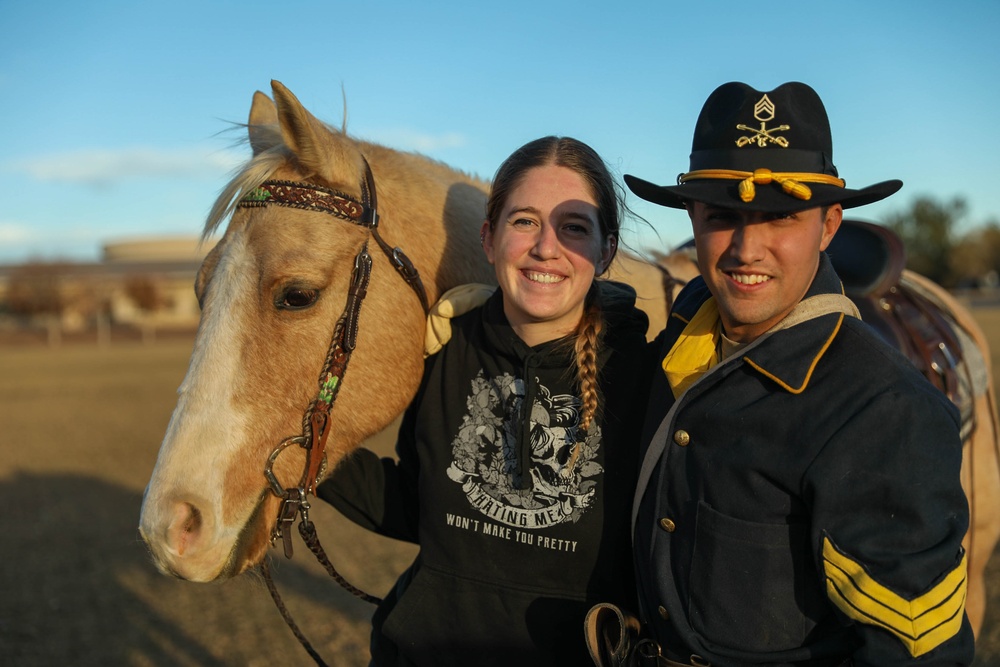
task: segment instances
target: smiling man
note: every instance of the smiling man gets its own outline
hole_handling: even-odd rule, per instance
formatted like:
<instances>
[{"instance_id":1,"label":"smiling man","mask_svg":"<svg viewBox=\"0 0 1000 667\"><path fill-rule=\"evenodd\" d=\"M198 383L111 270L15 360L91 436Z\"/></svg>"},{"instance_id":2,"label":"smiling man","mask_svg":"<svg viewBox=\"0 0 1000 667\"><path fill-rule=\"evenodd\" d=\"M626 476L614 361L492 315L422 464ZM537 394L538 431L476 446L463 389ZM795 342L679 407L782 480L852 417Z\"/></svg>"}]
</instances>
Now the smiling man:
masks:
<instances>
[{"instance_id":1,"label":"smiling man","mask_svg":"<svg viewBox=\"0 0 1000 667\"><path fill-rule=\"evenodd\" d=\"M661 186L627 175L624 179L635 194L654 203L688 210L703 278L691 282L679 297L658 343L662 371L654 382L643 440L643 460L632 519L641 614L661 653L660 664L765 665L967 665L973 658L973 636L964 612L966 559L960 543L968 527L968 508L960 483L961 448L958 413L946 398L860 320L825 252L847 209L883 199L901 188L899 180L849 190L832 163L832 140L826 112L816 92L802 83L788 83L765 93L741 83L727 83L712 93L697 120L689 169L675 185Z\"/></svg>"}]
</instances>

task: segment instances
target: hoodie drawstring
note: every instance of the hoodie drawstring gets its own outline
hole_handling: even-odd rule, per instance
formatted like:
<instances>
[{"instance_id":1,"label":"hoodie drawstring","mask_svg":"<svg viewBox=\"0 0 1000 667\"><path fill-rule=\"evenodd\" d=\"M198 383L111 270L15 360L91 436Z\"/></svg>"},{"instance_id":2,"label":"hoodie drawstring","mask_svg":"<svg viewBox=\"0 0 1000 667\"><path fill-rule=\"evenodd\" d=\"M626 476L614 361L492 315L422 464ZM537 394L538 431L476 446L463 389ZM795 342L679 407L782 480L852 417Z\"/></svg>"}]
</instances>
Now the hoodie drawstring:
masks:
<instances>
[{"instance_id":1,"label":"hoodie drawstring","mask_svg":"<svg viewBox=\"0 0 1000 667\"><path fill-rule=\"evenodd\" d=\"M525 392L521 407L520 426L518 433L516 474L515 483L517 488L524 490L533 488L533 482L530 476L530 463L532 451L531 444L531 419L537 391L538 380L534 372L538 359L537 354L530 354L525 357L522 375L525 387Z\"/></svg>"}]
</instances>

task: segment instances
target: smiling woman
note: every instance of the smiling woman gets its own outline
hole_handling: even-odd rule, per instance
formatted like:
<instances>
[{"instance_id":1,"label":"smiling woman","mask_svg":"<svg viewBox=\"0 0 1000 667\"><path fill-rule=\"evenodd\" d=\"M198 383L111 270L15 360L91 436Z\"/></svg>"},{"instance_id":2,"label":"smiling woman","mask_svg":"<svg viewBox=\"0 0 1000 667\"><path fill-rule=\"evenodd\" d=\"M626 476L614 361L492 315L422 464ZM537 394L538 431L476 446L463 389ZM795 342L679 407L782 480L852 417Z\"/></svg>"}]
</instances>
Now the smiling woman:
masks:
<instances>
[{"instance_id":1,"label":"smiling woman","mask_svg":"<svg viewBox=\"0 0 1000 667\"><path fill-rule=\"evenodd\" d=\"M601 158L589 146L570 138L545 137L517 149L497 171L480 234L487 259L493 264L499 286L483 305L452 320L452 339L426 362L422 387L403 419L397 442L398 461L362 449L347 458L319 488L319 495L357 523L381 534L418 543L421 554L380 606L373 619L372 656L375 665L580 665L589 662L582 633L585 612L598 601L635 608L627 514L635 481L638 436L650 365L643 358L647 317L635 308L635 292L624 285L598 279L615 256L622 205L612 179Z\"/></svg>"}]
</instances>

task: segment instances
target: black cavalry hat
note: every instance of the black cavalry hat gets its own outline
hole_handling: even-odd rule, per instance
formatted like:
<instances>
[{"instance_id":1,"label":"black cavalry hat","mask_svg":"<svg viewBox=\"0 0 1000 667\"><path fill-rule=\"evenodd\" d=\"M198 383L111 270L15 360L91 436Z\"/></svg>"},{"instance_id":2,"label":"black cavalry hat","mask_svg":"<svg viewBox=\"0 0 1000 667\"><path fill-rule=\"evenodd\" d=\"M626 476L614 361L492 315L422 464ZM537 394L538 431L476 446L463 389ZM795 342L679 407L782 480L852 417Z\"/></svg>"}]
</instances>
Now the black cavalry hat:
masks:
<instances>
[{"instance_id":1,"label":"black cavalry hat","mask_svg":"<svg viewBox=\"0 0 1000 667\"><path fill-rule=\"evenodd\" d=\"M786 83L765 93L739 82L730 82L718 87L707 100L698 118L693 138L689 172L678 175L677 184L661 186L627 174L624 180L633 193L646 200L669 207L685 208L684 201L696 201L733 209L775 212L790 212L839 203L845 208L861 206L886 198L903 187L900 180L889 180L859 190L847 189L832 161L832 138L826 111L818 95L811 87L799 82Z\"/></svg>"}]
</instances>

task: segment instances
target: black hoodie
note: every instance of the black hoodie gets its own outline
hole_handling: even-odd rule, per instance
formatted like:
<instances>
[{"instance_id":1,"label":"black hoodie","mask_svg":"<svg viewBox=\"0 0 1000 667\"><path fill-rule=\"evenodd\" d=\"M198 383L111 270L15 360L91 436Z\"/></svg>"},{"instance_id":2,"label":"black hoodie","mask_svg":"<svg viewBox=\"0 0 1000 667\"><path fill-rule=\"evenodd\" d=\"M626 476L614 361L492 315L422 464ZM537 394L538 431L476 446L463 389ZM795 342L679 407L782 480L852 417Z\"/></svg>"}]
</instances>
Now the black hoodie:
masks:
<instances>
[{"instance_id":1,"label":"black hoodie","mask_svg":"<svg viewBox=\"0 0 1000 667\"><path fill-rule=\"evenodd\" d=\"M452 321L453 337L442 350L427 360L420 390L404 416L397 441L398 462L361 448L347 458L319 488L318 494L356 523L384 535L418 543L421 551L373 617L372 656L375 665L580 665L589 663L583 639L583 617L594 602L612 602L635 609L629 518L637 471L638 441L652 366L645 357L646 315L635 309L635 294L627 285L598 281L604 325L599 360L600 411L573 460L580 409L572 346L563 339L529 347L517 336L505 318L499 289L484 305ZM528 421L521 418L523 404L531 405Z\"/></svg>"}]
</instances>

